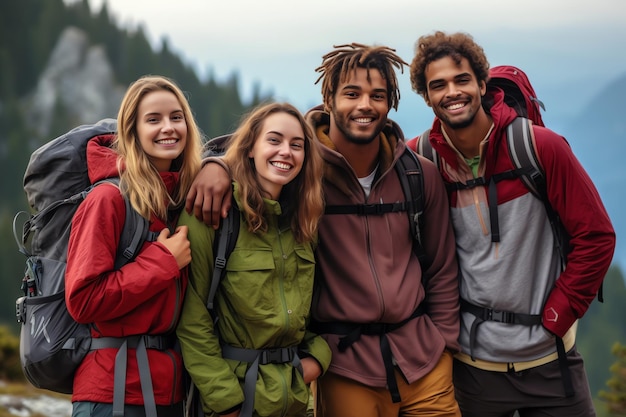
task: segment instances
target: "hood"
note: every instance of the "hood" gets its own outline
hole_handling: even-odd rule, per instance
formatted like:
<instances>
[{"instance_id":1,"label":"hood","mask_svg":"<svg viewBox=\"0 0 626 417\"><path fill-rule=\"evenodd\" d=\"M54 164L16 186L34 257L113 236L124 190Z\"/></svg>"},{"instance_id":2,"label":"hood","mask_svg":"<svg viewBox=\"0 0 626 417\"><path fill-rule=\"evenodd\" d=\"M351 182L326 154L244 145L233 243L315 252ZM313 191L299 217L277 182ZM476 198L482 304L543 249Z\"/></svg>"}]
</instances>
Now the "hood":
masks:
<instances>
[{"instance_id":1,"label":"hood","mask_svg":"<svg viewBox=\"0 0 626 417\"><path fill-rule=\"evenodd\" d=\"M486 161L496 161L499 146L502 141L505 141L506 135L506 128L518 115L514 109L505 104L504 99L504 92L500 89L495 89L491 93L487 93L483 99L483 106L490 115L494 124L494 128L490 136L488 142L484 145L487 147L483 151L483 156ZM485 166L485 177L490 178L496 165L495 163L490 163Z\"/></svg>"},{"instance_id":2,"label":"hood","mask_svg":"<svg viewBox=\"0 0 626 417\"><path fill-rule=\"evenodd\" d=\"M119 173L117 166L118 154L111 146L115 138L115 135L110 134L97 136L89 140L86 150L88 173L91 184L107 178L119 177ZM180 173L175 171L159 172L168 193L172 195L175 191L178 185ZM124 166L120 167L123 171Z\"/></svg>"},{"instance_id":3,"label":"hood","mask_svg":"<svg viewBox=\"0 0 626 417\"><path fill-rule=\"evenodd\" d=\"M110 147L116 136L112 134L103 135L97 136L89 140L86 150L88 172L89 178L92 183L108 178L119 176L117 165L118 153Z\"/></svg>"}]
</instances>

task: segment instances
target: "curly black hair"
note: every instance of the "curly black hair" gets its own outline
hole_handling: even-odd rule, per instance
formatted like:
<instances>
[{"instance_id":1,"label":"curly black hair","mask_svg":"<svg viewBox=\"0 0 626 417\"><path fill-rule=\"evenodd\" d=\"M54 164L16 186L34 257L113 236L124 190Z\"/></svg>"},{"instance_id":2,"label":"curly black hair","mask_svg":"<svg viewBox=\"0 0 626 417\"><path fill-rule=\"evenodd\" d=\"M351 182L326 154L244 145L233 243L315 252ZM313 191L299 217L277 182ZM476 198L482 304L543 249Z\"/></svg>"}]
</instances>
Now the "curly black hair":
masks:
<instances>
[{"instance_id":1,"label":"curly black hair","mask_svg":"<svg viewBox=\"0 0 626 417\"><path fill-rule=\"evenodd\" d=\"M463 57L467 59L479 83L483 81L487 82L489 78L489 63L482 47L477 44L469 34L460 32L451 34L447 34L441 31L436 31L434 34L421 36L415 44L415 55L410 66L410 77L412 89L427 100L427 88L425 74L426 67L432 62L447 56L453 59L455 63L460 64Z\"/></svg>"}]
</instances>

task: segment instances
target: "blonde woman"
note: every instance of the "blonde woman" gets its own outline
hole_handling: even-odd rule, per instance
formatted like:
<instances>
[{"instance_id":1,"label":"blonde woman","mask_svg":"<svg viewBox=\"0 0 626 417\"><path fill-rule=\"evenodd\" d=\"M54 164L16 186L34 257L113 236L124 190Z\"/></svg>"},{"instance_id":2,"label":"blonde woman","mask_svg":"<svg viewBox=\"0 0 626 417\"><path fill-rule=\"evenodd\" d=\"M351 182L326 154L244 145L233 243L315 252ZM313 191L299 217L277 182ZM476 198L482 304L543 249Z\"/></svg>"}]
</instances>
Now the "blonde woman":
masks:
<instances>
[{"instance_id":1,"label":"blonde woman","mask_svg":"<svg viewBox=\"0 0 626 417\"><path fill-rule=\"evenodd\" d=\"M73 417L108 417L122 413L126 416L181 416L183 411L182 357L174 348L175 333L187 280L184 267L192 260L186 227L175 228L179 208L200 165L201 136L185 96L172 80L157 76L148 76L135 81L127 90L118 113L118 136L100 136L91 140L87 147L88 172L92 183L110 177L120 177L120 188L107 184L96 186L79 207L73 219L69 243L66 276L66 299L68 310L77 322L92 324L92 351L88 354L76 373L73 390ZM133 261L116 270L114 266L120 235L125 219L125 198L129 199L134 209L150 222L149 230L159 235L155 242L145 242ZM140 376L147 369L148 375Z\"/></svg>"}]
</instances>

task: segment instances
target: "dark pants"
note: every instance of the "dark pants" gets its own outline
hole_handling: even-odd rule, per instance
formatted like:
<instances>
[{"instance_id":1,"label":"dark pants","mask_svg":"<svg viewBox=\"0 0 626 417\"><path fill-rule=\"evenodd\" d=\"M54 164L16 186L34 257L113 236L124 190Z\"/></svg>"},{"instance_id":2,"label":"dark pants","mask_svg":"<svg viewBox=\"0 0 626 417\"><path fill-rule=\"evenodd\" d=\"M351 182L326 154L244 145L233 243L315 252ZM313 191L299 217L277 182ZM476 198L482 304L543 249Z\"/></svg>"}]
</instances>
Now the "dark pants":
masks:
<instances>
[{"instance_id":1,"label":"dark pants","mask_svg":"<svg viewBox=\"0 0 626 417\"><path fill-rule=\"evenodd\" d=\"M92 402L74 402L73 405L72 417L112 417L113 411L113 404ZM158 417L182 417L184 414L183 404L181 403L171 406L157 406L157 413ZM145 417L145 409L143 405L125 405L124 410L124 417Z\"/></svg>"},{"instance_id":2,"label":"dark pants","mask_svg":"<svg viewBox=\"0 0 626 417\"><path fill-rule=\"evenodd\" d=\"M581 355L574 348L566 355L575 391L574 397L565 397L558 360L533 368L518 372L495 372L482 370L455 359L453 367L453 374L456 397L464 417L512 417L517 410L520 417L596 417Z\"/></svg>"}]
</instances>

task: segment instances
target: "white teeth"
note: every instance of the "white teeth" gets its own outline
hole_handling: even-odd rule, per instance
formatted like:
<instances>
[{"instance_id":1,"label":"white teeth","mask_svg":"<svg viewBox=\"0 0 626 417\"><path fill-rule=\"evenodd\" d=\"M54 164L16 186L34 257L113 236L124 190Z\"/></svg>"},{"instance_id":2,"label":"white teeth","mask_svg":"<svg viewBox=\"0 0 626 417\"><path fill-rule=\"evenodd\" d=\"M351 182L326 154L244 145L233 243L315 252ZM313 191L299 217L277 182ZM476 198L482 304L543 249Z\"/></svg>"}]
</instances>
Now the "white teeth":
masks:
<instances>
[{"instance_id":1,"label":"white teeth","mask_svg":"<svg viewBox=\"0 0 626 417\"><path fill-rule=\"evenodd\" d=\"M174 144L178 141L174 139L167 139L165 140L158 140L157 143L162 144L168 145L173 144Z\"/></svg>"},{"instance_id":2,"label":"white teeth","mask_svg":"<svg viewBox=\"0 0 626 417\"><path fill-rule=\"evenodd\" d=\"M355 118L354 120L358 123L368 123L372 121L372 119L370 118Z\"/></svg>"},{"instance_id":3,"label":"white teeth","mask_svg":"<svg viewBox=\"0 0 626 417\"><path fill-rule=\"evenodd\" d=\"M280 162L271 162L272 165L280 169L288 170L292 167L288 164Z\"/></svg>"},{"instance_id":4,"label":"white teeth","mask_svg":"<svg viewBox=\"0 0 626 417\"><path fill-rule=\"evenodd\" d=\"M461 108L465 106L465 104L461 103L456 103L458 104L454 104L447 107L448 110L455 110Z\"/></svg>"}]
</instances>

